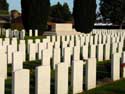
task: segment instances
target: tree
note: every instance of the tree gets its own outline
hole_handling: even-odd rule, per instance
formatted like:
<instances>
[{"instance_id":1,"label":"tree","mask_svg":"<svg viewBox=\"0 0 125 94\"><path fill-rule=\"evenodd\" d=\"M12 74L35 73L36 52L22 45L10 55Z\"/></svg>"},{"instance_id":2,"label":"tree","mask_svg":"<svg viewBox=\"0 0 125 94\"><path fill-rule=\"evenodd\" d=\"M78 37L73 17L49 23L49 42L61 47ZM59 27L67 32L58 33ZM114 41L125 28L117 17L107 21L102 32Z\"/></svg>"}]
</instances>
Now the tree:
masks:
<instances>
[{"instance_id":1,"label":"tree","mask_svg":"<svg viewBox=\"0 0 125 94\"><path fill-rule=\"evenodd\" d=\"M122 0L122 14L123 18L122 23L125 23L125 0Z\"/></svg>"},{"instance_id":2,"label":"tree","mask_svg":"<svg viewBox=\"0 0 125 94\"><path fill-rule=\"evenodd\" d=\"M8 8L9 6L6 0L0 0L0 10L7 10L8 12Z\"/></svg>"},{"instance_id":3,"label":"tree","mask_svg":"<svg viewBox=\"0 0 125 94\"><path fill-rule=\"evenodd\" d=\"M63 11L62 5L61 5L59 1L57 4L52 6L51 8L51 12L50 15L53 19L51 20L54 22L64 22L63 17L62 11Z\"/></svg>"},{"instance_id":4,"label":"tree","mask_svg":"<svg viewBox=\"0 0 125 94\"><path fill-rule=\"evenodd\" d=\"M123 19L122 10L121 12L122 8L122 0L101 0L100 5L100 12L102 16L104 21L107 21L105 20L110 19L110 21L114 24L121 24Z\"/></svg>"},{"instance_id":5,"label":"tree","mask_svg":"<svg viewBox=\"0 0 125 94\"><path fill-rule=\"evenodd\" d=\"M72 17L69 7L67 3L65 3L62 5L59 1L57 4L52 6L51 9L51 14L50 15L53 19L52 20L53 22L57 22L61 23L66 21L70 21L72 18Z\"/></svg>"},{"instance_id":6,"label":"tree","mask_svg":"<svg viewBox=\"0 0 125 94\"><path fill-rule=\"evenodd\" d=\"M41 34L45 33L43 32L47 30L47 26L48 18L50 10L50 4L49 0L21 0L22 12L22 16L24 28L28 31L30 29L34 30L37 29L39 30Z\"/></svg>"},{"instance_id":7,"label":"tree","mask_svg":"<svg viewBox=\"0 0 125 94\"><path fill-rule=\"evenodd\" d=\"M73 16L74 18L74 26L77 31L87 33L91 32L93 28L95 20L96 20L96 0L74 0Z\"/></svg>"},{"instance_id":8,"label":"tree","mask_svg":"<svg viewBox=\"0 0 125 94\"><path fill-rule=\"evenodd\" d=\"M72 17L71 12L67 3L64 3L62 7L63 7L63 12L62 10L63 18L66 22L67 21L71 21L72 19Z\"/></svg>"}]
</instances>

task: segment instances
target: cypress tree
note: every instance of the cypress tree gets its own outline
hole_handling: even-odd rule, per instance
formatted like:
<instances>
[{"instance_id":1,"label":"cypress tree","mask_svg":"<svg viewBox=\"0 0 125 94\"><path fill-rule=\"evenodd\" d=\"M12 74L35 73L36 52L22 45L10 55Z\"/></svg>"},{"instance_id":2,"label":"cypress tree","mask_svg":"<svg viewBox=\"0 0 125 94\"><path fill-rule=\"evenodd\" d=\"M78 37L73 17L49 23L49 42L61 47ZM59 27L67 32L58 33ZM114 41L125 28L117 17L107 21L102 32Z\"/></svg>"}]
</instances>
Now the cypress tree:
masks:
<instances>
[{"instance_id":1,"label":"cypress tree","mask_svg":"<svg viewBox=\"0 0 125 94\"><path fill-rule=\"evenodd\" d=\"M0 0L0 10L4 10L8 11L8 8L9 6L6 0Z\"/></svg>"},{"instance_id":2,"label":"cypress tree","mask_svg":"<svg viewBox=\"0 0 125 94\"><path fill-rule=\"evenodd\" d=\"M77 31L84 33L88 33L92 31L96 17L96 0L74 0L73 16L74 18L74 26Z\"/></svg>"},{"instance_id":3,"label":"cypress tree","mask_svg":"<svg viewBox=\"0 0 125 94\"><path fill-rule=\"evenodd\" d=\"M34 30L37 29L39 30L40 34L41 34L45 33L43 32L47 30L47 25L48 19L50 8L50 4L49 0L21 0L22 12L22 16L24 28L28 31L30 29Z\"/></svg>"}]
</instances>

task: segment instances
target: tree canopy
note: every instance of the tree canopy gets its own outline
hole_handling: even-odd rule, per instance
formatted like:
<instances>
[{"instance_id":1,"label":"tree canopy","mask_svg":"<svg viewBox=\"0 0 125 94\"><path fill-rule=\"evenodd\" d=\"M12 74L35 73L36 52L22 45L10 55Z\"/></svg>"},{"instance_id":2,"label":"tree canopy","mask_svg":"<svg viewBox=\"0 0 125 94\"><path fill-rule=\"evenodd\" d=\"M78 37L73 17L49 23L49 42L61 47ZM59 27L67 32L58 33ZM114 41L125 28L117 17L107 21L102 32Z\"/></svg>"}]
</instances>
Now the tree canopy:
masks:
<instances>
[{"instance_id":1,"label":"tree canopy","mask_svg":"<svg viewBox=\"0 0 125 94\"><path fill-rule=\"evenodd\" d=\"M87 33L91 32L93 28L95 20L96 20L96 0L74 0L73 16L74 18L74 26L77 31Z\"/></svg>"},{"instance_id":2,"label":"tree canopy","mask_svg":"<svg viewBox=\"0 0 125 94\"><path fill-rule=\"evenodd\" d=\"M22 14L22 16L24 27L26 30L32 29L33 30L38 29L42 35L43 32L44 33L45 30L47 30L47 24L48 18L50 11L50 4L49 0L21 0Z\"/></svg>"},{"instance_id":3,"label":"tree canopy","mask_svg":"<svg viewBox=\"0 0 125 94\"><path fill-rule=\"evenodd\" d=\"M123 13L122 8L122 4L124 0L101 0L100 5L100 12L102 16L104 21L108 19L114 24L121 24L123 20Z\"/></svg>"},{"instance_id":4,"label":"tree canopy","mask_svg":"<svg viewBox=\"0 0 125 94\"><path fill-rule=\"evenodd\" d=\"M7 10L8 12L8 8L9 6L6 0L0 0L0 10Z\"/></svg>"},{"instance_id":5,"label":"tree canopy","mask_svg":"<svg viewBox=\"0 0 125 94\"><path fill-rule=\"evenodd\" d=\"M72 17L69 7L67 3L64 3L63 5L59 2L55 5L51 6L51 10L50 17L52 17L52 21L55 22L60 22L71 21L72 19Z\"/></svg>"}]
</instances>

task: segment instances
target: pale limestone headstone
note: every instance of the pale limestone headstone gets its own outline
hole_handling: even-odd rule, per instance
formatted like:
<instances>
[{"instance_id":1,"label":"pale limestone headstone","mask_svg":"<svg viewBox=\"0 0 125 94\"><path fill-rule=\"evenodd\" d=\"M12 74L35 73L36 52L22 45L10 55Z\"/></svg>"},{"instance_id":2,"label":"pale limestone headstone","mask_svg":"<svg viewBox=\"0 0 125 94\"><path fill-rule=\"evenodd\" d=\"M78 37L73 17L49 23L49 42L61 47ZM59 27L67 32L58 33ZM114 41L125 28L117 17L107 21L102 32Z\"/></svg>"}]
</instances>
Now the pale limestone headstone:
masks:
<instances>
[{"instance_id":1,"label":"pale limestone headstone","mask_svg":"<svg viewBox=\"0 0 125 94\"><path fill-rule=\"evenodd\" d=\"M20 33L20 38L23 39L25 38L25 30L22 30Z\"/></svg>"},{"instance_id":2,"label":"pale limestone headstone","mask_svg":"<svg viewBox=\"0 0 125 94\"><path fill-rule=\"evenodd\" d=\"M98 37L99 36L95 35L94 40L94 44L97 45L98 41Z\"/></svg>"},{"instance_id":3,"label":"pale limestone headstone","mask_svg":"<svg viewBox=\"0 0 125 94\"><path fill-rule=\"evenodd\" d=\"M97 60L99 61L103 61L103 51L104 53L103 48L103 44L98 44L97 47Z\"/></svg>"},{"instance_id":4,"label":"pale limestone headstone","mask_svg":"<svg viewBox=\"0 0 125 94\"><path fill-rule=\"evenodd\" d=\"M33 43L33 40L32 39L28 39L27 43L28 47L27 45L27 51L29 55L29 45Z\"/></svg>"},{"instance_id":5,"label":"pale limestone headstone","mask_svg":"<svg viewBox=\"0 0 125 94\"><path fill-rule=\"evenodd\" d=\"M55 83L55 94L68 94L68 65L65 63L61 63L56 65L55 76L55 80L56 78Z\"/></svg>"},{"instance_id":6,"label":"pale limestone headstone","mask_svg":"<svg viewBox=\"0 0 125 94\"><path fill-rule=\"evenodd\" d=\"M12 41L11 45L13 45L13 48L16 52L17 50L17 38L12 38L12 39L11 43Z\"/></svg>"},{"instance_id":7,"label":"pale limestone headstone","mask_svg":"<svg viewBox=\"0 0 125 94\"><path fill-rule=\"evenodd\" d=\"M29 30L29 37L30 37L34 36L32 34L32 30Z\"/></svg>"},{"instance_id":8,"label":"pale limestone headstone","mask_svg":"<svg viewBox=\"0 0 125 94\"><path fill-rule=\"evenodd\" d=\"M111 47L111 51L112 53L110 54L113 54L117 52L117 50L118 44L116 43L112 43Z\"/></svg>"},{"instance_id":9,"label":"pale limestone headstone","mask_svg":"<svg viewBox=\"0 0 125 94\"><path fill-rule=\"evenodd\" d=\"M94 38L93 36L90 36L90 45L91 45L95 44L93 43L94 41L93 42Z\"/></svg>"},{"instance_id":10,"label":"pale limestone headstone","mask_svg":"<svg viewBox=\"0 0 125 94\"><path fill-rule=\"evenodd\" d=\"M110 60L110 48L111 50L110 45L109 43L105 44L104 45L104 59L106 60Z\"/></svg>"},{"instance_id":11,"label":"pale limestone headstone","mask_svg":"<svg viewBox=\"0 0 125 94\"><path fill-rule=\"evenodd\" d=\"M113 81L121 79L120 78L120 54L118 53L116 53L112 55L111 64L111 78Z\"/></svg>"},{"instance_id":12,"label":"pale limestone headstone","mask_svg":"<svg viewBox=\"0 0 125 94\"><path fill-rule=\"evenodd\" d=\"M25 69L21 69L23 70L20 70L13 72L12 81L12 94L30 94L29 91L29 86L30 82L29 84L30 80L30 77L29 72L30 74L29 70Z\"/></svg>"},{"instance_id":13,"label":"pale limestone headstone","mask_svg":"<svg viewBox=\"0 0 125 94\"><path fill-rule=\"evenodd\" d=\"M1 37L0 40L0 46L2 46L2 42L3 42Z\"/></svg>"},{"instance_id":14,"label":"pale limestone headstone","mask_svg":"<svg viewBox=\"0 0 125 94\"><path fill-rule=\"evenodd\" d=\"M96 58L96 45L90 45L90 52L89 55L90 53L90 58Z\"/></svg>"},{"instance_id":15,"label":"pale limestone headstone","mask_svg":"<svg viewBox=\"0 0 125 94\"><path fill-rule=\"evenodd\" d=\"M52 41L50 42L56 42L56 36L52 36Z\"/></svg>"},{"instance_id":16,"label":"pale limestone headstone","mask_svg":"<svg viewBox=\"0 0 125 94\"><path fill-rule=\"evenodd\" d=\"M55 42L54 44L54 48L60 48L60 42Z\"/></svg>"},{"instance_id":17,"label":"pale limestone headstone","mask_svg":"<svg viewBox=\"0 0 125 94\"><path fill-rule=\"evenodd\" d=\"M10 39L9 38L5 38L3 42L3 46L6 46L10 44Z\"/></svg>"},{"instance_id":18,"label":"pale limestone headstone","mask_svg":"<svg viewBox=\"0 0 125 94\"><path fill-rule=\"evenodd\" d=\"M82 48L82 55L83 59L86 59L84 60L88 59L88 45L83 45Z\"/></svg>"},{"instance_id":19,"label":"pale limestone headstone","mask_svg":"<svg viewBox=\"0 0 125 94\"><path fill-rule=\"evenodd\" d=\"M69 43L69 47L74 47L74 41L72 39Z\"/></svg>"},{"instance_id":20,"label":"pale limestone headstone","mask_svg":"<svg viewBox=\"0 0 125 94\"><path fill-rule=\"evenodd\" d=\"M5 37L8 38L9 38L9 32L10 32L7 28Z\"/></svg>"},{"instance_id":21,"label":"pale limestone headstone","mask_svg":"<svg viewBox=\"0 0 125 94\"><path fill-rule=\"evenodd\" d=\"M5 94L5 79L1 77L0 78L0 94Z\"/></svg>"},{"instance_id":22,"label":"pale limestone headstone","mask_svg":"<svg viewBox=\"0 0 125 94\"><path fill-rule=\"evenodd\" d=\"M38 58L40 61L41 57L41 51L45 49L46 49L46 43L39 43L38 46Z\"/></svg>"},{"instance_id":23,"label":"pale limestone headstone","mask_svg":"<svg viewBox=\"0 0 125 94\"><path fill-rule=\"evenodd\" d=\"M30 44L29 45L29 61L33 61L36 60L36 44L32 43Z\"/></svg>"},{"instance_id":24,"label":"pale limestone headstone","mask_svg":"<svg viewBox=\"0 0 125 94\"><path fill-rule=\"evenodd\" d=\"M73 49L73 60L78 61L80 60L80 46L75 46Z\"/></svg>"},{"instance_id":25,"label":"pale limestone headstone","mask_svg":"<svg viewBox=\"0 0 125 94\"><path fill-rule=\"evenodd\" d=\"M35 39L36 49L36 53L38 53L39 49L38 51L39 47L38 44L40 43L40 39Z\"/></svg>"},{"instance_id":26,"label":"pale limestone headstone","mask_svg":"<svg viewBox=\"0 0 125 94\"><path fill-rule=\"evenodd\" d=\"M73 91L72 94L76 94L82 92L83 90L83 63L84 65L83 61L74 61L71 68L72 70L71 76L72 80L71 78L72 88Z\"/></svg>"},{"instance_id":27,"label":"pale limestone headstone","mask_svg":"<svg viewBox=\"0 0 125 94\"><path fill-rule=\"evenodd\" d=\"M50 71L50 66L40 66L36 68L36 72L35 81L36 86L35 84L36 87L35 90L36 93L34 94L50 94L50 79L51 81L50 74L51 76Z\"/></svg>"},{"instance_id":28,"label":"pale limestone headstone","mask_svg":"<svg viewBox=\"0 0 125 94\"><path fill-rule=\"evenodd\" d=\"M6 53L7 53L7 47L3 45L4 46L0 45L0 51Z\"/></svg>"},{"instance_id":29,"label":"pale limestone headstone","mask_svg":"<svg viewBox=\"0 0 125 94\"><path fill-rule=\"evenodd\" d=\"M5 80L7 77L7 57L6 53L0 50L0 60L1 58L0 63L0 77L4 78Z\"/></svg>"},{"instance_id":30,"label":"pale limestone headstone","mask_svg":"<svg viewBox=\"0 0 125 94\"><path fill-rule=\"evenodd\" d=\"M121 53L122 53L123 49L123 42L119 42L118 45L118 52Z\"/></svg>"},{"instance_id":31,"label":"pale limestone headstone","mask_svg":"<svg viewBox=\"0 0 125 94\"><path fill-rule=\"evenodd\" d=\"M22 39L22 43L19 44L19 51L22 53L23 61L26 61L26 45L24 40L24 44Z\"/></svg>"},{"instance_id":32,"label":"pale limestone headstone","mask_svg":"<svg viewBox=\"0 0 125 94\"><path fill-rule=\"evenodd\" d=\"M81 41L80 44L82 47L85 43L85 37L81 37Z\"/></svg>"},{"instance_id":33,"label":"pale limestone headstone","mask_svg":"<svg viewBox=\"0 0 125 94\"><path fill-rule=\"evenodd\" d=\"M8 64L12 64L12 53L16 52L14 48L13 50L13 45L8 45L7 48L7 60Z\"/></svg>"},{"instance_id":34,"label":"pale limestone headstone","mask_svg":"<svg viewBox=\"0 0 125 94\"><path fill-rule=\"evenodd\" d=\"M35 30L35 37L39 36L38 35L38 30Z\"/></svg>"},{"instance_id":35,"label":"pale limestone headstone","mask_svg":"<svg viewBox=\"0 0 125 94\"><path fill-rule=\"evenodd\" d=\"M46 49L44 50L42 50L41 53L41 57L42 61L41 59L41 65L44 66L49 66L50 64L50 56L51 58L50 50Z\"/></svg>"},{"instance_id":36,"label":"pale limestone headstone","mask_svg":"<svg viewBox=\"0 0 125 94\"><path fill-rule=\"evenodd\" d=\"M15 72L15 71L23 69L23 59L22 52L14 52L13 54L13 58L12 61L13 59L12 64L12 71Z\"/></svg>"},{"instance_id":37,"label":"pale limestone headstone","mask_svg":"<svg viewBox=\"0 0 125 94\"><path fill-rule=\"evenodd\" d=\"M86 77L85 75L86 79L85 80L86 90L88 90L92 89L96 87L96 58L90 58L87 60L86 67Z\"/></svg>"},{"instance_id":38,"label":"pale limestone headstone","mask_svg":"<svg viewBox=\"0 0 125 94\"><path fill-rule=\"evenodd\" d=\"M61 55L60 48L55 48L53 52L53 69L55 69L55 66L61 62Z\"/></svg>"},{"instance_id":39,"label":"pale limestone headstone","mask_svg":"<svg viewBox=\"0 0 125 94\"><path fill-rule=\"evenodd\" d=\"M68 47L63 49L64 51L64 61L70 68L71 64L71 52L72 48Z\"/></svg>"}]
</instances>

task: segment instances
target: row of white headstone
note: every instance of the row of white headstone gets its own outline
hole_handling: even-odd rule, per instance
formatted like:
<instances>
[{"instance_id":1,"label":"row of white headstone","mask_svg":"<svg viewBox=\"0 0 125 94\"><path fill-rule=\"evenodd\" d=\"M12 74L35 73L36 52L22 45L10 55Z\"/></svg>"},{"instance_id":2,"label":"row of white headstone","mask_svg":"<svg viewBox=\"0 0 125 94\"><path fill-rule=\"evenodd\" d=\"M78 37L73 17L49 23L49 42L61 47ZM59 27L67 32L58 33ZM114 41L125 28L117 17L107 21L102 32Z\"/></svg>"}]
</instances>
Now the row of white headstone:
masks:
<instances>
[{"instance_id":1,"label":"row of white headstone","mask_svg":"<svg viewBox=\"0 0 125 94\"><path fill-rule=\"evenodd\" d=\"M82 60L75 60L72 62L71 69L71 85L73 93L74 94L79 93L83 91L83 79L86 79L85 80L85 87L87 91L96 87L96 62L97 64L96 58L90 58L83 62ZM23 69L23 61L21 58L22 56L21 52L15 52L14 54L13 52L12 75L12 94L30 94L29 90L30 86L30 76L29 72L31 72L27 69ZM47 59L43 62L47 65L42 65L37 67L36 66L35 79L35 94L50 94L51 90L50 92L51 77L50 75L51 71L50 67L50 63L51 62L45 61L49 59ZM68 79L70 75L68 73L68 66L67 62L59 62L55 67L55 94L68 94L68 87L69 87L68 83ZM115 53L112 55L111 64L111 78L113 81L118 80L120 79L120 58L122 58L122 62L121 63L124 63L125 59L125 52L123 52L121 56L121 53ZM0 69L0 84L1 82L0 89L0 94L4 94L5 90L5 80L7 77L7 66L6 55L4 52L0 52L0 55L2 59L2 61ZM86 65L85 72L85 78L84 78L83 73L84 65ZM123 68L123 76L125 79L125 68ZM47 62L47 64L45 63Z\"/></svg>"},{"instance_id":2,"label":"row of white headstone","mask_svg":"<svg viewBox=\"0 0 125 94\"><path fill-rule=\"evenodd\" d=\"M0 36L5 36L7 38L11 38L15 37L19 39L24 39L26 35L26 31L25 30L21 30L21 31L15 29L15 30L8 29L0 28ZM33 32L32 30L29 30L29 37L32 37L33 36ZM35 35L34 36L37 37L38 36L38 32L37 28L34 32L35 32Z\"/></svg>"},{"instance_id":3,"label":"row of white headstone","mask_svg":"<svg viewBox=\"0 0 125 94\"><path fill-rule=\"evenodd\" d=\"M49 94L50 90L50 78L51 80L50 74L49 76L51 70L50 67L50 58L53 58L53 69L54 67L56 73L55 75L55 79L57 79L55 83L55 89L56 94L67 94L68 90L68 75L68 68L70 65L72 69L71 73L72 89L74 94L82 92L83 78L83 65L87 64L86 65L86 80L85 85L86 83L86 89L88 90L96 87L96 57L98 61L102 61L103 53L107 53L105 54L110 58L106 59L108 60L111 58L112 62L111 71L112 76L112 80L119 80L120 78L120 59L122 56L122 63L124 63L125 61L125 53L123 52L124 44L124 32L120 32L117 34L109 32L111 34L112 38L110 36L110 42L103 43L103 42L95 44L91 43L91 38L93 35L86 35L68 36L55 36L49 37L49 36L41 42L38 38L33 44L33 40L28 40L27 46L25 40L20 40L20 41L19 45L16 38L12 38L11 43L9 38L5 38L3 41L1 38L0 47L0 55L1 59L0 68L0 82L1 80L0 94L4 94L4 87L5 83L4 82L7 77L7 64L12 64L13 68L12 73L13 71L13 81L12 94L22 94L23 90L25 92L23 94L29 94L29 86L30 88L29 81L30 79L29 70L23 69L23 61L25 61L26 57L25 57L27 53L25 52L27 51L29 55L29 60L36 60L35 55L36 57L36 53L40 54L39 59L41 56L41 64L42 65L37 68L36 69L36 94L41 94L42 91L43 93L44 94ZM85 38L83 45L81 39L88 36L89 36L88 40ZM120 38L117 41L117 38L113 39L114 34L115 35ZM123 68L123 77L125 77L125 68ZM82 53L83 58L81 60L80 56L80 53ZM61 58L62 56L64 60L62 64ZM103 38L101 38L97 37L97 40L102 39L103 41ZM73 56L73 60L71 60L71 56ZM84 59L86 62L80 61ZM44 86L40 84L44 82ZM82 52L80 51L81 47L82 48ZM25 86L23 86L25 85L21 83L26 83ZM96 32L96 33L100 35L101 34ZM97 45L97 50L96 48ZM46 79L46 84L45 82ZM62 80L61 82L59 81ZM23 89L25 88L26 90Z\"/></svg>"}]
</instances>

